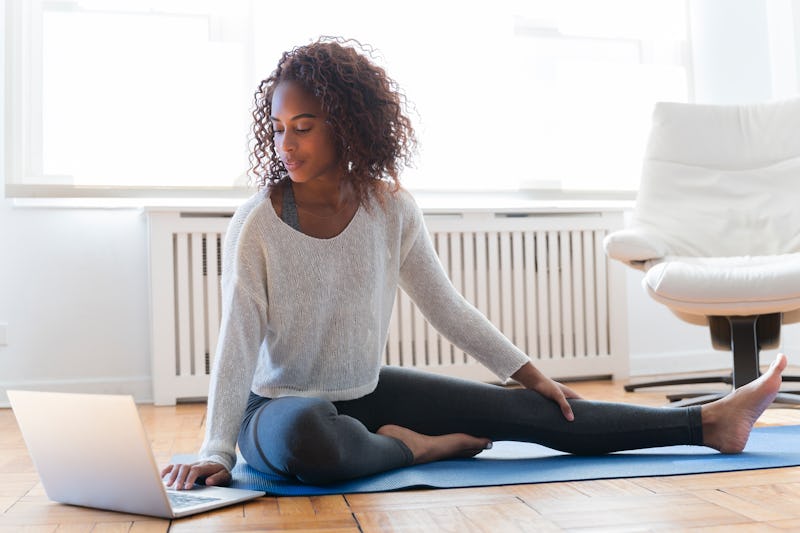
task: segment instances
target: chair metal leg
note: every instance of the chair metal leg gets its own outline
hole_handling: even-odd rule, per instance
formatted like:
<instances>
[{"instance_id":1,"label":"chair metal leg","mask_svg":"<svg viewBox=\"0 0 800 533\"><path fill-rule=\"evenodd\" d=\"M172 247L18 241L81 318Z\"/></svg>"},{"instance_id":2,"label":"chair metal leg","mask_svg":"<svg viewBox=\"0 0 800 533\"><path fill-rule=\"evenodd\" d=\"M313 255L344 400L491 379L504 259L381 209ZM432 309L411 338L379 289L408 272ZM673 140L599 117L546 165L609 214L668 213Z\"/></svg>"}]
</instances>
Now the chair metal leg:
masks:
<instances>
[{"instance_id":1,"label":"chair metal leg","mask_svg":"<svg viewBox=\"0 0 800 533\"><path fill-rule=\"evenodd\" d=\"M726 376L709 376L693 377L670 379L660 380L633 384L629 384L624 386L625 391L632 392L640 388L667 386L693 384L722 383L732 385L732 375L728 375Z\"/></svg>"},{"instance_id":2,"label":"chair metal leg","mask_svg":"<svg viewBox=\"0 0 800 533\"><path fill-rule=\"evenodd\" d=\"M718 349L731 349L733 357L733 370L729 376L705 376L670 379L625 385L625 391L630 392L642 388L694 384L721 383L730 385L736 389L758 378L761 374L759 366L759 355L761 348L774 348L779 344L780 330L782 317L780 313L765 315L741 316L708 316L713 346ZM673 393L668 395L669 406L678 407L703 404L721 398L730 392L702 392ZM780 392L774 402L800 406L800 391L786 390ZM800 382L800 376L782 376L785 382Z\"/></svg>"},{"instance_id":3,"label":"chair metal leg","mask_svg":"<svg viewBox=\"0 0 800 533\"><path fill-rule=\"evenodd\" d=\"M733 353L733 387L737 388L758 378L760 374L759 363L759 345L756 324L759 316L733 316L727 317L731 328L731 349Z\"/></svg>"},{"instance_id":4,"label":"chair metal leg","mask_svg":"<svg viewBox=\"0 0 800 533\"><path fill-rule=\"evenodd\" d=\"M726 396L729 392L711 393L706 394L702 393L681 395L668 395L669 402L666 407L683 407L706 404ZM775 404L800 405L800 394L789 392L779 392L774 401Z\"/></svg>"},{"instance_id":5,"label":"chair metal leg","mask_svg":"<svg viewBox=\"0 0 800 533\"><path fill-rule=\"evenodd\" d=\"M673 402L688 398L698 397L713 394L720 394L725 395L730 393L733 389L725 391L698 391L692 392L686 391L682 392L670 393L666 395L667 399L671 402ZM800 390L788 389L782 389L778 391L782 394L792 396L800 396Z\"/></svg>"},{"instance_id":6,"label":"chair metal leg","mask_svg":"<svg viewBox=\"0 0 800 533\"><path fill-rule=\"evenodd\" d=\"M794 405L800 405L800 394L784 392L779 392L774 402L776 403Z\"/></svg>"},{"instance_id":7,"label":"chair metal leg","mask_svg":"<svg viewBox=\"0 0 800 533\"><path fill-rule=\"evenodd\" d=\"M759 354L762 344L774 345L778 337L778 332L780 325L780 317L773 315L758 316L727 317L731 325L731 348L733 352L734 363L733 376L733 387L738 388L758 378L761 374L759 366ZM781 391L773 402L783 404L800 405L800 395L795 391ZM800 381L800 376L782 376L783 381ZM759 320L764 320L760 325Z\"/></svg>"},{"instance_id":8,"label":"chair metal leg","mask_svg":"<svg viewBox=\"0 0 800 533\"><path fill-rule=\"evenodd\" d=\"M710 394L705 394L687 397L681 400L671 402L666 406L671 407L685 407L706 404L724 397L728 393L712 393Z\"/></svg>"},{"instance_id":9,"label":"chair metal leg","mask_svg":"<svg viewBox=\"0 0 800 533\"><path fill-rule=\"evenodd\" d=\"M666 395L667 399L671 402L676 402L687 399L703 397L703 396L716 395L723 396L731 391L699 391L697 392L685 392L671 393Z\"/></svg>"}]
</instances>

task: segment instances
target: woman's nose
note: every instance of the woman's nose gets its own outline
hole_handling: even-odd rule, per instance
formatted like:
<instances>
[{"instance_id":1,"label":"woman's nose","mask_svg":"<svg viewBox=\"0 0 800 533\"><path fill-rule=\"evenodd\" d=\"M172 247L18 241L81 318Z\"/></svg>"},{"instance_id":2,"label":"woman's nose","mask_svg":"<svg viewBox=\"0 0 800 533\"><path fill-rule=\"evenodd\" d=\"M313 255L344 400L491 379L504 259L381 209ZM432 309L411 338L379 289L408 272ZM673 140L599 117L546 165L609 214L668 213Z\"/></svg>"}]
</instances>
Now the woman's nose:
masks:
<instances>
[{"instance_id":1,"label":"woman's nose","mask_svg":"<svg viewBox=\"0 0 800 533\"><path fill-rule=\"evenodd\" d=\"M290 132L286 131L280 137L278 144L279 149L285 152L288 152L294 150L296 146L296 140L294 136Z\"/></svg>"}]
</instances>

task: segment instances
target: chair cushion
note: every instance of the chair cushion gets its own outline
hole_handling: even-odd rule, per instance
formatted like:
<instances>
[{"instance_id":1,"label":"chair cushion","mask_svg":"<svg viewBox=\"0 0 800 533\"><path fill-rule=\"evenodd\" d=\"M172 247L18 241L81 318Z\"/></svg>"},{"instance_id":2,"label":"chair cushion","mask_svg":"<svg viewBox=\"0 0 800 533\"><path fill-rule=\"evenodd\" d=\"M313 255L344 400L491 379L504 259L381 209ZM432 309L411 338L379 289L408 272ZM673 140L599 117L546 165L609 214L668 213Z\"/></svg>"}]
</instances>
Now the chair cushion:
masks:
<instances>
[{"instance_id":1,"label":"chair cushion","mask_svg":"<svg viewBox=\"0 0 800 533\"><path fill-rule=\"evenodd\" d=\"M739 106L659 103L654 110L651 133L643 163L641 184L638 192L632 226L657 237L668 249L670 255L707 257L776 255L800 252L800 208L800 136L797 132L800 121L800 97L783 101Z\"/></svg>"},{"instance_id":2,"label":"chair cushion","mask_svg":"<svg viewBox=\"0 0 800 533\"><path fill-rule=\"evenodd\" d=\"M644 176L638 196L633 226L641 231L656 237L665 245L671 255L716 257L772 255L800 252L800 219L798 179L800 175L800 155L761 169L727 170L690 166L670 161L647 160L643 167Z\"/></svg>"},{"instance_id":3,"label":"chair cushion","mask_svg":"<svg viewBox=\"0 0 800 533\"><path fill-rule=\"evenodd\" d=\"M717 315L753 315L778 312L786 312L800 309L800 253L770 256L716 257L712 258L669 256L647 270L643 282L644 289L656 300L679 312L708 316Z\"/></svg>"}]
</instances>

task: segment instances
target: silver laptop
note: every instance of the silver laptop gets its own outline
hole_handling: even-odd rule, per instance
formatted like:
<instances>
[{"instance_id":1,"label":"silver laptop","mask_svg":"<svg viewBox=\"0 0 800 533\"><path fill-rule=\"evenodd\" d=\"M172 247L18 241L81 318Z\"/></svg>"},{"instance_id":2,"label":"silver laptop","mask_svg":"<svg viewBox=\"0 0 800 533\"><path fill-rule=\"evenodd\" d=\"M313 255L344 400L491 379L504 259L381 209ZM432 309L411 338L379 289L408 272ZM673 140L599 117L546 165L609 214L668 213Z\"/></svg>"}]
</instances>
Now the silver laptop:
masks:
<instances>
[{"instance_id":1,"label":"silver laptop","mask_svg":"<svg viewBox=\"0 0 800 533\"><path fill-rule=\"evenodd\" d=\"M218 487L197 486L189 491L168 490L162 480L132 397L128 396L16 391L8 391L8 396L23 436L48 497L57 502L95 508L167 518L178 518L263 496L264 492Z\"/></svg>"}]
</instances>

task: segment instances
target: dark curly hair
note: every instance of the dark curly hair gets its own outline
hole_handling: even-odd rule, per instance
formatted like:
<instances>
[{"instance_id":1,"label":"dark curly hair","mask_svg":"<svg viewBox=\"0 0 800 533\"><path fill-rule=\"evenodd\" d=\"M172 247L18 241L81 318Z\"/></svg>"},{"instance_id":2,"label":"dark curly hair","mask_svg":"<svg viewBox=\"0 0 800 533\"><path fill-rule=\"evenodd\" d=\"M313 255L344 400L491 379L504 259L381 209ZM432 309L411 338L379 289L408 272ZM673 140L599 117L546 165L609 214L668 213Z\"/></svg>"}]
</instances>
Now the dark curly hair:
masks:
<instances>
[{"instance_id":1,"label":"dark curly hair","mask_svg":"<svg viewBox=\"0 0 800 533\"><path fill-rule=\"evenodd\" d=\"M271 119L273 93L280 82L289 81L295 82L319 99L333 133L337 149L345 160L345 167L361 204L378 189L377 184L388 182L392 191L398 190L400 172L410 164L417 145L411 121L406 114L408 105L405 95L381 67L372 62L367 56L373 57L374 50L354 40L331 37L323 37L313 43L295 48L283 54L275 71L260 83L254 97L253 124L251 131L250 174L260 189L274 186L286 179L288 174L277 153L273 138L274 132Z\"/></svg>"}]
</instances>

